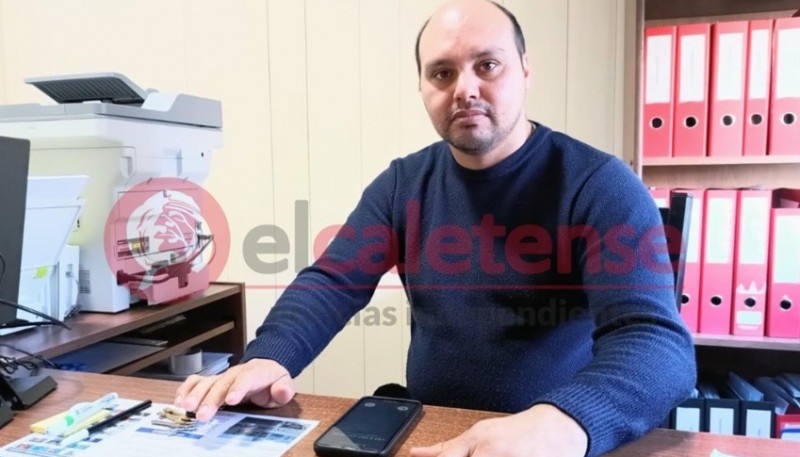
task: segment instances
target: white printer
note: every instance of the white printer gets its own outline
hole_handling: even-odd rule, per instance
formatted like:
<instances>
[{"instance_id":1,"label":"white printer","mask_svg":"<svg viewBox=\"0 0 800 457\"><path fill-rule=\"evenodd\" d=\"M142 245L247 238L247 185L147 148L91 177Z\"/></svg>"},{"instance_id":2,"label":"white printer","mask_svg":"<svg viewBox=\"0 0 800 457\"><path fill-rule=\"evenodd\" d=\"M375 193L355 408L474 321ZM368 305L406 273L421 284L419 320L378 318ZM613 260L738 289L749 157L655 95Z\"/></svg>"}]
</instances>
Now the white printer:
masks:
<instances>
[{"instance_id":1,"label":"white printer","mask_svg":"<svg viewBox=\"0 0 800 457\"><path fill-rule=\"evenodd\" d=\"M0 135L31 140L30 176L89 176L80 195L84 206L68 241L79 249L78 300L83 311L116 312L127 309L134 300L145 299L151 304L164 303L207 288L209 281L201 253L214 236L199 216L190 228L180 254L168 247L152 234L140 231L132 237L130 227L141 227L154 216L138 208L125 208L118 203L133 191L141 191L143 185L165 186L159 198L175 201L188 211L199 211L199 203L193 200L196 190L208 174L214 151L222 146L221 102L184 94L171 94L142 89L119 73L102 73L25 79L53 99L57 104L25 104L0 106ZM181 273L163 275L164 271Z\"/></svg>"}]
</instances>

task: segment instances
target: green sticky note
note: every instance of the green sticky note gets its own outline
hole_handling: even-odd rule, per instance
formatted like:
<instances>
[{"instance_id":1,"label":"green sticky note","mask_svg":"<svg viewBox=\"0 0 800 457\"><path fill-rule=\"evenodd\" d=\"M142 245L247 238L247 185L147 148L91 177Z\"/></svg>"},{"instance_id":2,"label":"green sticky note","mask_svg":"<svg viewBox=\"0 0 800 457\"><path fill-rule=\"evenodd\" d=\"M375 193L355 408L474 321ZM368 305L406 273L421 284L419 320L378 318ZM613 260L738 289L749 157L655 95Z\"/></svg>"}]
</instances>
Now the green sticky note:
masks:
<instances>
[{"instance_id":1,"label":"green sticky note","mask_svg":"<svg viewBox=\"0 0 800 457\"><path fill-rule=\"evenodd\" d=\"M37 268L34 278L35 279L40 279L47 276L48 271L48 267L44 266Z\"/></svg>"}]
</instances>

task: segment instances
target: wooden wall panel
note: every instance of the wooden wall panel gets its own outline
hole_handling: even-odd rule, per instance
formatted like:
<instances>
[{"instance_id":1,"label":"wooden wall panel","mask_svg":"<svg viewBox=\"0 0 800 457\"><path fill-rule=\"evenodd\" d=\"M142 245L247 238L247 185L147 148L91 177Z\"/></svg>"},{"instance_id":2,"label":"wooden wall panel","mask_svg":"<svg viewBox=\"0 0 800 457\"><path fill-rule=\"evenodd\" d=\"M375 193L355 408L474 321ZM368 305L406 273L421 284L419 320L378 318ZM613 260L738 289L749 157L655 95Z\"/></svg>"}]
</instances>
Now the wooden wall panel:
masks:
<instances>
[{"instance_id":1,"label":"wooden wall panel","mask_svg":"<svg viewBox=\"0 0 800 457\"><path fill-rule=\"evenodd\" d=\"M413 46L420 27L442 0L243 0L239 2L130 0L0 0L0 103L44 102L47 97L22 82L25 77L97 71L120 71L142 86L220 99L223 105L224 146L216 155L206 186L223 206L232 229L232 250L223 279L248 283L248 334L251 338L279 294L301 268L315 259L311 244L323 228L343 222L356 203L364 187L396 157L404 156L438 140L420 98ZM625 0L505 0L500 2L517 15L526 36L534 76L527 102L529 117L613 152L619 152L622 135L620 43L628 39ZM372 326L351 323L297 380L299 391L352 396L362 395L387 382L404 382L405 359L409 341L408 306L397 275L388 274L369 306L389 317ZM288 259L286 268L269 274L255 270L245 261L244 240L254 227L274 225L290 238L290 252L261 256L265 263ZM32 35L30 24L38 25Z\"/></svg>"},{"instance_id":2,"label":"wooden wall panel","mask_svg":"<svg viewBox=\"0 0 800 457\"><path fill-rule=\"evenodd\" d=\"M357 202L362 189L361 180L362 159L360 113L361 106L360 87L359 0L347 0L332 2L325 0L306 0L307 42L308 111L310 190L310 227L313 234L321 233L325 227L342 224ZM364 334L362 326L347 326L324 351L322 357L315 362L315 393L356 396L364 392Z\"/></svg>"},{"instance_id":3,"label":"wooden wall panel","mask_svg":"<svg viewBox=\"0 0 800 457\"><path fill-rule=\"evenodd\" d=\"M276 285L276 295L280 295L291 282L299 271L311 263L311 236L309 222L310 177L309 162L308 94L306 6L304 1L269 0L267 4L269 29L269 55L271 132L272 167L271 171L275 192L272 218L268 223L283 231L290 241L289 253L284 256L288 261L286 269L271 275ZM299 392L314 392L314 367L313 362L296 380L296 386ZM265 308L272 306L271 302L258 305Z\"/></svg>"},{"instance_id":4,"label":"wooden wall panel","mask_svg":"<svg viewBox=\"0 0 800 457\"><path fill-rule=\"evenodd\" d=\"M527 102L528 117L559 131L565 131L567 127L567 96L569 17L569 1L538 0L506 0L505 5L517 18L526 40L526 49L532 72L532 81Z\"/></svg>"}]
</instances>

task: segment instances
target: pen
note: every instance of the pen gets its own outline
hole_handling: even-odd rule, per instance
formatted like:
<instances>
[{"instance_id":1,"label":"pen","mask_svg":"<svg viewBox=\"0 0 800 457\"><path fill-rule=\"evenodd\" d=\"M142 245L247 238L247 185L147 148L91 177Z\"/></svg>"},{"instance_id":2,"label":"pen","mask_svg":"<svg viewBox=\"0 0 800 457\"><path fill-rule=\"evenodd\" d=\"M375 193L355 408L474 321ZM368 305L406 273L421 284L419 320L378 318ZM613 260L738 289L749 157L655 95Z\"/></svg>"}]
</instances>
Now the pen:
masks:
<instances>
[{"instance_id":1,"label":"pen","mask_svg":"<svg viewBox=\"0 0 800 457\"><path fill-rule=\"evenodd\" d=\"M59 446L64 447L87 438L92 434L114 425L119 422L124 420L138 412L144 410L152 404L152 400L145 400L127 409L113 415L87 428L78 431L66 437L59 441Z\"/></svg>"},{"instance_id":2,"label":"pen","mask_svg":"<svg viewBox=\"0 0 800 457\"><path fill-rule=\"evenodd\" d=\"M136 413L145 409L152 404L152 400L145 400L127 409L115 414L100 422L91 426L86 429L89 434L97 432L113 425L131 416Z\"/></svg>"}]
</instances>

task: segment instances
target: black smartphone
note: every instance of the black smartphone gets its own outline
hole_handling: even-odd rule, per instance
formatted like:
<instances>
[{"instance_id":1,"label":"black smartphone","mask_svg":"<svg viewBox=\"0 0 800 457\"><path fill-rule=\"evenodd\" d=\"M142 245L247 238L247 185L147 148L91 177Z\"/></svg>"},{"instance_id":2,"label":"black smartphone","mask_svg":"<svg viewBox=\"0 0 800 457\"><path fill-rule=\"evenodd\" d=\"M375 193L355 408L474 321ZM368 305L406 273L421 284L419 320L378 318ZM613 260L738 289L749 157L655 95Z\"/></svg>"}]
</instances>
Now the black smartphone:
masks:
<instances>
[{"instance_id":1,"label":"black smartphone","mask_svg":"<svg viewBox=\"0 0 800 457\"><path fill-rule=\"evenodd\" d=\"M375 396L368 396L362 398L317 439L314 444L314 452L321 457L375 456L386 457L394 453L422 413L422 405L419 401Z\"/></svg>"}]
</instances>

